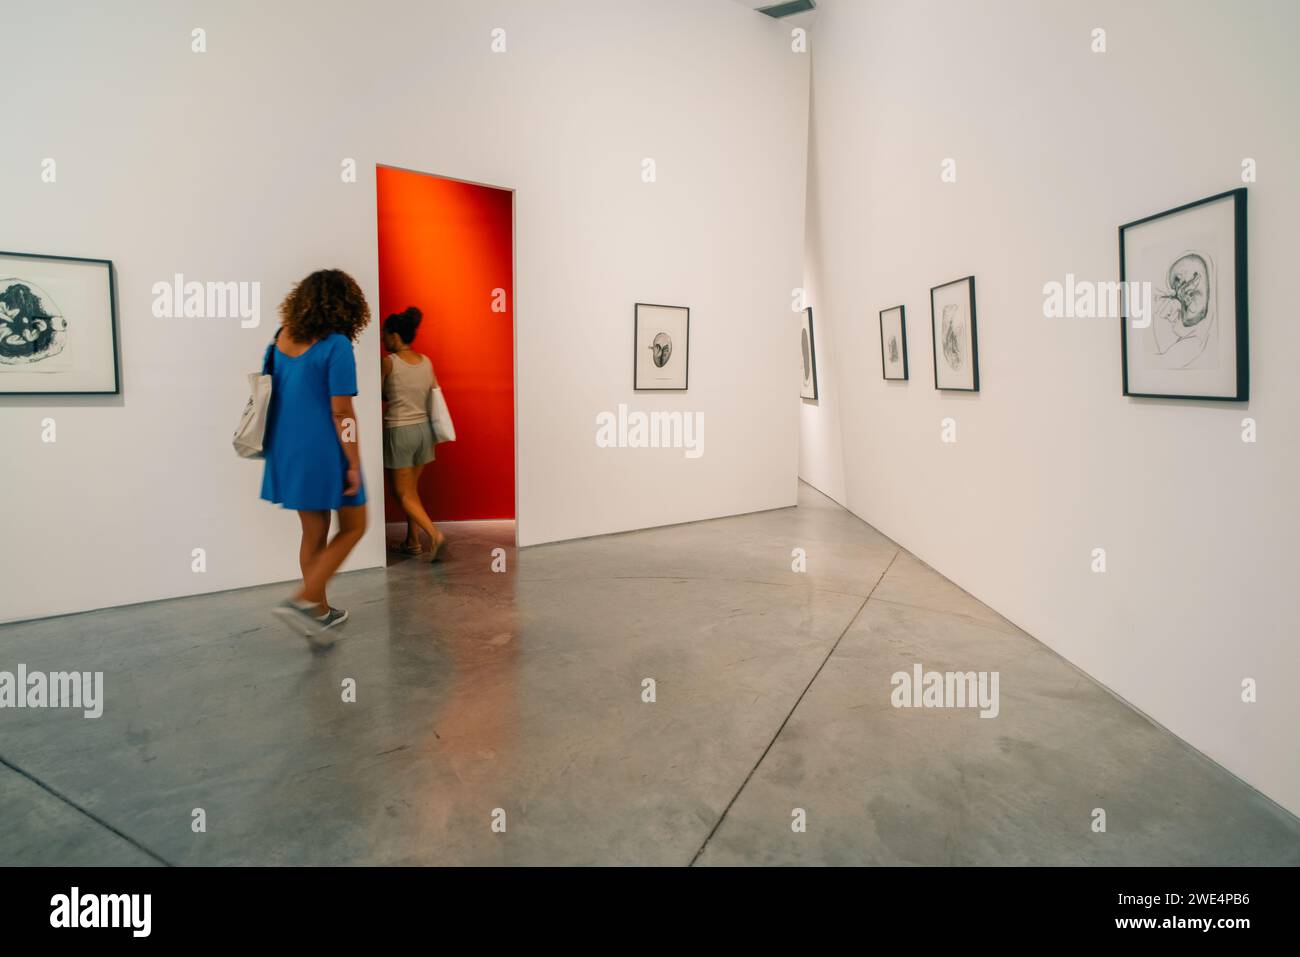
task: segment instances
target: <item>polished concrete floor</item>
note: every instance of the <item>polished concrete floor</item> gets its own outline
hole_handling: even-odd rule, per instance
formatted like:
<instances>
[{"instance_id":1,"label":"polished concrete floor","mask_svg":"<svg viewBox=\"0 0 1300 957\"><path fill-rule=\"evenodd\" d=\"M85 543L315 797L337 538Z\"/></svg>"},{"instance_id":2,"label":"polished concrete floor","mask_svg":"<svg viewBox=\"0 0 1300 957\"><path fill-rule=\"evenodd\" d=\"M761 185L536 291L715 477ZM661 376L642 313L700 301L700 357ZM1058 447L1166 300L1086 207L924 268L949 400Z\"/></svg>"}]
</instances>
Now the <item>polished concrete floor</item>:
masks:
<instances>
[{"instance_id":1,"label":"polished concrete floor","mask_svg":"<svg viewBox=\"0 0 1300 957\"><path fill-rule=\"evenodd\" d=\"M313 652L267 613L286 587L272 586L0 627L0 669L104 670L107 704L99 721L60 711L0 710L0 864L1300 864L1300 822L1119 700L1040 644L814 490L802 486L798 508L532 548L515 554L510 525L454 525L445 561L432 567L411 561L340 577L330 597L353 613L344 636L332 650ZM889 676L917 662L932 670L1000 671L1000 714L989 720L968 709L894 709ZM807 573L790 570L794 547L807 551ZM497 546L508 549L508 571L490 570ZM1092 808L1107 812L1107 832L1092 832ZM356 681L356 703L342 701L345 679ZM806 832L791 829L795 808L806 812ZM191 828L196 807L206 812L206 832ZM646 678L655 679L655 702L641 700Z\"/></svg>"}]
</instances>

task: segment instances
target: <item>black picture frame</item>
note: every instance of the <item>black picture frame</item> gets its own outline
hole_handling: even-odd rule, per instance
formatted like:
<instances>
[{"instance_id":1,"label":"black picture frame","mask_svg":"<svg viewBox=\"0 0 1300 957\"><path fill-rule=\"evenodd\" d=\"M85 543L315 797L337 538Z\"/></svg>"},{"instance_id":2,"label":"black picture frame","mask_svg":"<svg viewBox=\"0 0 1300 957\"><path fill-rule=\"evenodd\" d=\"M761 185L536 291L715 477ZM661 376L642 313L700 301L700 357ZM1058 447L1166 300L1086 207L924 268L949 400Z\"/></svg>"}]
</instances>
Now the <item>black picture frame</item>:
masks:
<instances>
[{"instance_id":1,"label":"black picture frame","mask_svg":"<svg viewBox=\"0 0 1300 957\"><path fill-rule=\"evenodd\" d=\"M801 383L800 395L803 400L815 402L819 401L819 390L816 357L813 309L810 305L801 311L807 316L809 348L809 358L811 370L812 396L803 395Z\"/></svg>"},{"instance_id":2,"label":"black picture frame","mask_svg":"<svg viewBox=\"0 0 1300 957\"><path fill-rule=\"evenodd\" d=\"M970 275L931 287L930 292L932 347L932 367L934 378L935 389L942 391L980 392L975 283L975 277ZM938 378L937 348L938 336L935 318L935 291L961 283L968 283L972 373L972 387L940 386Z\"/></svg>"},{"instance_id":3,"label":"black picture frame","mask_svg":"<svg viewBox=\"0 0 1300 957\"><path fill-rule=\"evenodd\" d=\"M0 390L0 396L65 396L88 395L121 395L121 375L116 298L116 288L115 271L112 260L95 258L17 252L0 250L0 257L98 265L107 269L110 327L109 334L112 356L113 389L81 390L64 390L18 391ZM0 377L0 384L5 380Z\"/></svg>"},{"instance_id":4,"label":"black picture frame","mask_svg":"<svg viewBox=\"0 0 1300 957\"><path fill-rule=\"evenodd\" d=\"M880 331L881 357L882 378L888 381L909 381L909 375L905 306L901 304L881 310L878 315ZM883 324L885 314L896 310L899 312L901 345L903 368L903 374L901 379L888 376L886 371L885 356L886 351Z\"/></svg>"},{"instance_id":5,"label":"black picture frame","mask_svg":"<svg viewBox=\"0 0 1300 957\"><path fill-rule=\"evenodd\" d=\"M656 392L687 391L689 387L690 323L690 308L686 306L637 302L634 306L633 365L633 392ZM640 311L641 307L684 310L686 314L686 341L683 385L679 387L670 387L642 386L638 385L638 351Z\"/></svg>"},{"instance_id":6,"label":"black picture frame","mask_svg":"<svg viewBox=\"0 0 1300 957\"><path fill-rule=\"evenodd\" d=\"M1234 300L1236 347L1236 390L1234 395L1208 395L1135 392L1130 390L1128 352L1128 297L1121 295L1121 350L1122 394L1127 397L1203 401L1245 402L1249 400L1248 270L1247 247L1247 187L1238 187L1121 225L1118 229L1121 290L1127 290L1127 272L1125 232L1132 228L1228 198L1233 199Z\"/></svg>"}]
</instances>

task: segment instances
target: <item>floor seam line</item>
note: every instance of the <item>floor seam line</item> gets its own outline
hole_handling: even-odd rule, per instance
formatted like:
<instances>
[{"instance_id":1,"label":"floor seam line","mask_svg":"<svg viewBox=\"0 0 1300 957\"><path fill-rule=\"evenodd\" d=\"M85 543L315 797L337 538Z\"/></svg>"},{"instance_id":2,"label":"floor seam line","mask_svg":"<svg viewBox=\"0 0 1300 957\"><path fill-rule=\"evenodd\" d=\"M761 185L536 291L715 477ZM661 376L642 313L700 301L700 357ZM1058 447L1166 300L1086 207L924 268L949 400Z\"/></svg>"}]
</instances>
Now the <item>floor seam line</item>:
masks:
<instances>
[{"instance_id":1,"label":"floor seam line","mask_svg":"<svg viewBox=\"0 0 1300 957\"><path fill-rule=\"evenodd\" d=\"M876 589L896 560L902 550L900 547L873 585L868 594L833 643L827 654L819 665L751 769L692 858L688 866L693 867L701 857L710 842L721 826L733 806L783 732L789 721L845 636L866 607Z\"/></svg>"},{"instance_id":2,"label":"floor seam line","mask_svg":"<svg viewBox=\"0 0 1300 957\"><path fill-rule=\"evenodd\" d=\"M174 866L171 862L97 815L82 806L32 774L0 755L0 764L14 772L105 829L164 866L169 867Z\"/></svg>"}]
</instances>

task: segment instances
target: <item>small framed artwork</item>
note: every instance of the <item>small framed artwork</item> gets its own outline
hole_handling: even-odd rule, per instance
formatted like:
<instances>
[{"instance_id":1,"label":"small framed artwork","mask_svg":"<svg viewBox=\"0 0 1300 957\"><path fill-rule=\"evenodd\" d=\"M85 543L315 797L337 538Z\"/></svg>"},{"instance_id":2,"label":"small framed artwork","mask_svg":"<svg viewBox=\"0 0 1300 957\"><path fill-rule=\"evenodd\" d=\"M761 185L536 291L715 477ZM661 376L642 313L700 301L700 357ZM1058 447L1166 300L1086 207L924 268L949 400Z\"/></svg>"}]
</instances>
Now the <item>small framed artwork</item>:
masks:
<instances>
[{"instance_id":1,"label":"small framed artwork","mask_svg":"<svg viewBox=\"0 0 1300 957\"><path fill-rule=\"evenodd\" d=\"M978 354L976 320L975 281L973 275L931 288L932 339L935 389L979 392Z\"/></svg>"},{"instance_id":2,"label":"small framed artwork","mask_svg":"<svg viewBox=\"0 0 1300 957\"><path fill-rule=\"evenodd\" d=\"M908 365L904 306L900 305L879 312L881 344L882 377L888 380L908 380Z\"/></svg>"},{"instance_id":3,"label":"small framed artwork","mask_svg":"<svg viewBox=\"0 0 1300 957\"><path fill-rule=\"evenodd\" d=\"M689 308L654 304L636 303L634 310L634 390L686 390L688 386L689 336Z\"/></svg>"},{"instance_id":4,"label":"small framed artwork","mask_svg":"<svg viewBox=\"0 0 1300 957\"><path fill-rule=\"evenodd\" d=\"M1238 188L1126 224L1119 228L1122 301L1121 348L1124 396L1247 401L1249 390L1247 272L1246 188Z\"/></svg>"},{"instance_id":5,"label":"small framed artwork","mask_svg":"<svg viewBox=\"0 0 1300 957\"><path fill-rule=\"evenodd\" d=\"M112 262L105 260L9 252L0 252L0 394L118 394L119 387L114 280Z\"/></svg>"},{"instance_id":6,"label":"small framed artwork","mask_svg":"<svg viewBox=\"0 0 1300 957\"><path fill-rule=\"evenodd\" d=\"M803 309L800 339L802 366L801 398L814 400L818 400L818 390L813 319L813 312L811 306Z\"/></svg>"}]
</instances>

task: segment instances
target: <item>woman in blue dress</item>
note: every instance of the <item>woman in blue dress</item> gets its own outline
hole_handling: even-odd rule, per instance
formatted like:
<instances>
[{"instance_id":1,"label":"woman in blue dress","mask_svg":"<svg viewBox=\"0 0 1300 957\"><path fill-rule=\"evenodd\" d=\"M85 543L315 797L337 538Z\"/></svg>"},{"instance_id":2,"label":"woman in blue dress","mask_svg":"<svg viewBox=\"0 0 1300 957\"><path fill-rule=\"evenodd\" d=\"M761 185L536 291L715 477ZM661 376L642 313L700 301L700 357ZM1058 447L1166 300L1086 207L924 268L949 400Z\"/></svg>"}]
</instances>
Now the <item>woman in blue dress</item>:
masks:
<instances>
[{"instance_id":1,"label":"woman in blue dress","mask_svg":"<svg viewBox=\"0 0 1300 957\"><path fill-rule=\"evenodd\" d=\"M299 281L280 306L281 326L266 353L264 366L273 376L264 450L265 466L261 498L298 512L303 530L299 556L303 577L301 589L274 610L289 626L314 643L347 620L348 612L330 606L326 596L327 583L363 535L366 526L365 491L360 469L359 445L353 399L357 392L356 366L352 343L371 318L363 291L349 275L339 270L320 270ZM328 539L332 510L338 513L339 529L333 539Z\"/></svg>"}]
</instances>

